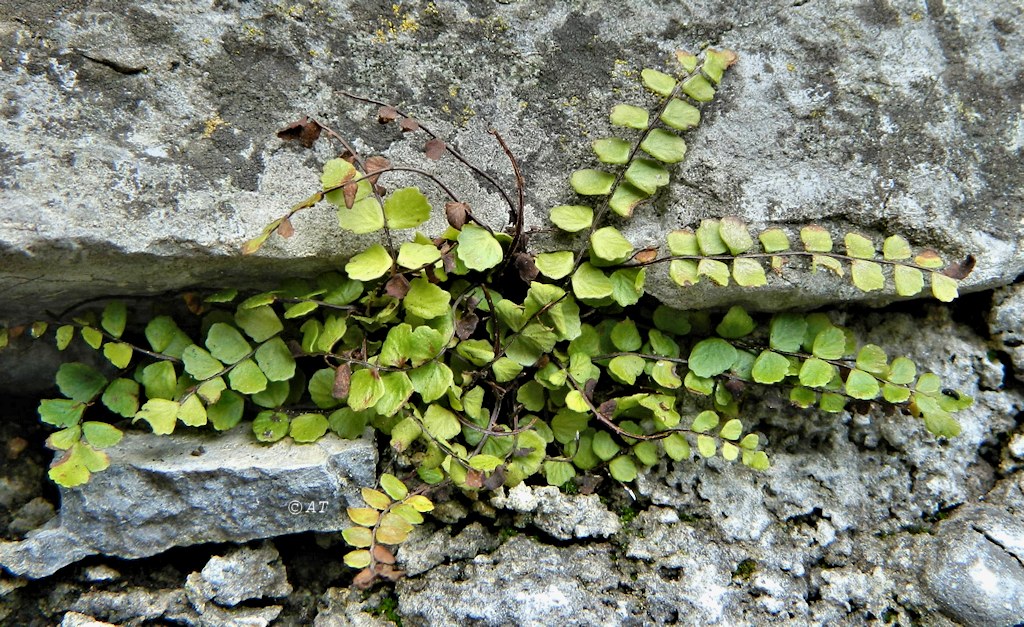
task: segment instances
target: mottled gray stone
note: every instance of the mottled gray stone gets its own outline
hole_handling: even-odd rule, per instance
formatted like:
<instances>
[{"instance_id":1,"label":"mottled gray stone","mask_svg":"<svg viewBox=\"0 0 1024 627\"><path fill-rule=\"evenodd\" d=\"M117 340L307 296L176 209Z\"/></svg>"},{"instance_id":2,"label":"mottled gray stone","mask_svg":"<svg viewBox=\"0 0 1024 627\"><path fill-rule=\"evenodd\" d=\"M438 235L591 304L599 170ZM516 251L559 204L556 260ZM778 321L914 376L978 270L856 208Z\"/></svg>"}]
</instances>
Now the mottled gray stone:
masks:
<instances>
[{"instance_id":1,"label":"mottled gray stone","mask_svg":"<svg viewBox=\"0 0 1024 627\"><path fill-rule=\"evenodd\" d=\"M76 612L69 612L64 615L59 627L117 627L116 625L98 620L90 616Z\"/></svg>"},{"instance_id":2,"label":"mottled gray stone","mask_svg":"<svg viewBox=\"0 0 1024 627\"><path fill-rule=\"evenodd\" d=\"M924 571L924 580L930 592L952 618L970 627L1019 624L1024 618L1024 517L1012 516L997 508L989 506L973 506L960 508L954 515L940 525L932 558Z\"/></svg>"},{"instance_id":3,"label":"mottled gray stone","mask_svg":"<svg viewBox=\"0 0 1024 627\"><path fill-rule=\"evenodd\" d=\"M361 591L350 588L334 588L327 589L322 598L321 608L314 619L313 627L391 627L394 623L383 617L371 615L367 610L380 606L381 593L371 594L369 598Z\"/></svg>"},{"instance_id":4,"label":"mottled gray stone","mask_svg":"<svg viewBox=\"0 0 1024 627\"><path fill-rule=\"evenodd\" d=\"M98 564L100 565L89 566L83 569L82 574L82 580L92 583L110 582L121 579L121 573L117 570L105 564Z\"/></svg>"},{"instance_id":5,"label":"mottled gray stone","mask_svg":"<svg viewBox=\"0 0 1024 627\"><path fill-rule=\"evenodd\" d=\"M16 534L23 534L40 526L55 516L55 510L53 504L43 497L36 497L20 508L16 513L9 526L9 532Z\"/></svg>"},{"instance_id":6,"label":"mottled gray stone","mask_svg":"<svg viewBox=\"0 0 1024 627\"><path fill-rule=\"evenodd\" d=\"M186 593L193 610L198 616L194 619L189 619L187 612L185 616L188 624L198 627L267 627L278 617L283 609L282 605L272 605L252 607L247 606L226 608L206 597L202 594L197 594L197 589L188 583L193 583L191 575L186 585ZM178 616L169 618L182 618Z\"/></svg>"},{"instance_id":7,"label":"mottled gray stone","mask_svg":"<svg viewBox=\"0 0 1024 627\"><path fill-rule=\"evenodd\" d=\"M988 389L982 380L989 344L966 326L955 322L943 307L926 307L918 316L889 312L836 321L850 326L861 340L885 346L890 357L908 356L922 369L938 373L947 386L975 397L974 407L956 414L964 433L945 443L928 434L920 419L873 410L869 414L828 416L799 410L768 397L749 409L750 427L765 437L773 468L759 473L718 460L662 464L637 479L637 492L655 504L618 530L609 543L544 545L550 532L536 522L546 492L519 488L493 504L515 510L532 510L520 521L546 532L535 539L517 536L491 554L442 560L432 554L421 563L402 550L400 555L416 565L416 575L396 586L401 614L410 626L475 622L485 625L522 624L715 624L728 625L797 624L862 624L880 620L951 627L964 621L948 611L922 579L938 544L931 534L942 509L983 499L1007 510L1021 530L1023 472L1001 478L992 491L996 471L979 452L1002 444L1017 427L1015 418L1024 408L1024 396L1014 389ZM575 563L585 560L601 574L600 586L580 601ZM444 547L445 532L412 539L409 554L433 541ZM1011 529L1003 526L997 541L1012 545ZM522 602L532 594L547 600L547 604ZM420 573L430 561L438 565Z\"/></svg>"},{"instance_id":8,"label":"mottled gray stone","mask_svg":"<svg viewBox=\"0 0 1024 627\"><path fill-rule=\"evenodd\" d=\"M1013 285L995 291L993 295L993 306L989 315L989 326L992 337L999 349L1007 353L1011 358L1014 368L1014 375L1019 380L1024 381L1024 285Z\"/></svg>"},{"instance_id":9,"label":"mottled gray stone","mask_svg":"<svg viewBox=\"0 0 1024 627\"><path fill-rule=\"evenodd\" d=\"M1007 447L1009 452L1015 459L1024 460L1024 434L1018 433L1012 436Z\"/></svg>"},{"instance_id":10,"label":"mottled gray stone","mask_svg":"<svg viewBox=\"0 0 1024 627\"><path fill-rule=\"evenodd\" d=\"M562 540L595 537L608 537L618 532L621 526L618 516L608 510L597 495L565 495L555 486L534 487L520 484L508 490L508 494L500 493L490 500L495 507L525 514L519 522L520 526L529 523L555 538Z\"/></svg>"},{"instance_id":11,"label":"mottled gray stone","mask_svg":"<svg viewBox=\"0 0 1024 627\"><path fill-rule=\"evenodd\" d=\"M194 603L212 601L221 606L232 607L248 600L285 597L293 591L287 580L287 572L274 545L268 542L258 548L238 547L224 556L213 556L200 573L192 573L187 580L186 589Z\"/></svg>"},{"instance_id":12,"label":"mottled gray stone","mask_svg":"<svg viewBox=\"0 0 1024 627\"><path fill-rule=\"evenodd\" d=\"M407 541L400 546L396 556L402 569L410 576L415 576L447 562L470 559L482 553L493 551L500 543L493 529L487 529L477 521L464 528L455 535L451 535L450 530L443 528L432 532L426 527L416 527Z\"/></svg>"},{"instance_id":13,"label":"mottled gray stone","mask_svg":"<svg viewBox=\"0 0 1024 627\"><path fill-rule=\"evenodd\" d=\"M575 200L565 180L572 169L593 164L588 142L609 132L606 112L617 101L642 99L635 72L643 66L664 66L673 50L710 43L735 49L741 56L700 128L686 135L691 150L668 192L637 212L626 233L637 246L663 245L665 232L710 216L738 214L757 226L823 223L838 236L852 228L876 237L899 230L918 246L934 246L950 257L980 256L970 288L1006 284L1023 270L1020 174L1024 129L1017 59L1024 56L1020 13L1014 0L951 0L925 10L914 2L766 2L748 6L716 0L655 5L637 0L594 6L553 2L398 4L338 0L287 5L267 0L237 4L198 0L176 3L173 11L153 0L124 5L108 0L75 6L51 0L0 7L0 90L5 96L0 138L0 292L0 319L21 319L95 293L159 291L191 284L258 283L266 277L327 269L371 239L338 235L329 211L307 212L296 219L297 236L242 264L238 244L317 187L317 168L335 150L324 140L313 152L279 142L274 131L306 113L319 116L367 150L389 150L399 160L414 156L422 142L393 143L397 134L376 128L370 108L343 100L341 89L378 96L406 105L508 185L508 164L487 129L498 128L522 162L528 183L529 225L544 226L549 206ZM754 307L806 306L866 297L827 277L791 271L755 296L727 288L677 289L659 266L652 274L649 291L676 305L716 305L740 300ZM508 218L499 196L445 160L431 165L490 223L501 228ZM535 247L566 245L541 236Z\"/></svg>"},{"instance_id":14,"label":"mottled gray stone","mask_svg":"<svg viewBox=\"0 0 1024 627\"><path fill-rule=\"evenodd\" d=\"M172 437L129 433L118 446L110 449L111 468L96 474L82 487L63 490L59 516L21 542L0 543L0 565L13 573L34 578L45 576L86 556L98 553L125 558L152 556L172 547L211 542L238 542L306 531L337 531L344 527L344 508L359 502L359 486L374 484L376 455L372 437L351 441L328 436L313 444L301 445L289 441L270 446L256 443L246 428L220 434L179 433Z\"/></svg>"},{"instance_id":15,"label":"mottled gray stone","mask_svg":"<svg viewBox=\"0 0 1024 627\"><path fill-rule=\"evenodd\" d=\"M93 616L99 616L119 624L137 625L148 624L154 621L171 624L181 624L193 627L267 627L280 615L283 608L279 605L256 607L243 606L235 608L225 608L207 599L191 596L189 589L159 590L153 591L133 586L125 591L88 591L78 597L70 606L73 611Z\"/></svg>"},{"instance_id":16,"label":"mottled gray stone","mask_svg":"<svg viewBox=\"0 0 1024 627\"><path fill-rule=\"evenodd\" d=\"M180 590L150 590L134 587L124 591L89 590L79 596L68 609L91 616L99 616L116 623L154 621L162 618L183 617L196 617L195 612L190 605L184 591Z\"/></svg>"},{"instance_id":17,"label":"mottled gray stone","mask_svg":"<svg viewBox=\"0 0 1024 627\"><path fill-rule=\"evenodd\" d=\"M420 576L403 579L396 585L400 611L405 625L451 625L456 624L537 626L559 624L584 625L612 625L633 624L641 609L636 600L617 590L620 581L610 561L611 547L605 544L559 548L542 544L521 534L512 538L490 555L476 557L469 561L440 566Z\"/></svg>"}]
</instances>

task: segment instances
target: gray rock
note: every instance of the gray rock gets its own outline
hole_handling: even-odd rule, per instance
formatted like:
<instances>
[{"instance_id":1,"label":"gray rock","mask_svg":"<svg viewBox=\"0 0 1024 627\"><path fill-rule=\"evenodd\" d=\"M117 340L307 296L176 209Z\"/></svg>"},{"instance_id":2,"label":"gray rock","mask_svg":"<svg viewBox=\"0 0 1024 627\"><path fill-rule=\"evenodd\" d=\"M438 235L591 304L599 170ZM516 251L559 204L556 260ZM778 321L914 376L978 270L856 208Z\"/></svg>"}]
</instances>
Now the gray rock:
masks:
<instances>
[{"instance_id":1,"label":"gray rock","mask_svg":"<svg viewBox=\"0 0 1024 627\"><path fill-rule=\"evenodd\" d=\"M117 570L105 564L98 564L100 565L89 566L83 569L82 574L82 580L91 583L96 583L116 581L121 578L121 573Z\"/></svg>"},{"instance_id":2,"label":"gray rock","mask_svg":"<svg viewBox=\"0 0 1024 627\"><path fill-rule=\"evenodd\" d=\"M620 581L612 566L610 545L571 546L563 548L544 545L521 534L512 538L490 556L478 556L470 561L440 566L420 576L401 579L396 588L400 611L405 625L449 625L454 624L539 626L556 624L579 625L610 625L637 624L635 617L641 610L637 600L617 590Z\"/></svg>"},{"instance_id":3,"label":"gray rock","mask_svg":"<svg viewBox=\"0 0 1024 627\"><path fill-rule=\"evenodd\" d=\"M269 627L280 615L284 607L275 605L263 607L245 607L230 609L222 608L214 604L203 606L197 619L190 623L198 627Z\"/></svg>"},{"instance_id":4,"label":"gray rock","mask_svg":"<svg viewBox=\"0 0 1024 627\"><path fill-rule=\"evenodd\" d=\"M989 506L974 506L962 508L941 524L932 558L924 572L924 579L929 591L950 616L968 626L1015 625L1024 620L1024 517L1012 516L997 508Z\"/></svg>"},{"instance_id":5,"label":"gray rock","mask_svg":"<svg viewBox=\"0 0 1024 627\"><path fill-rule=\"evenodd\" d=\"M609 537L621 529L619 518L605 507L597 495L564 495L554 486L535 487L519 484L508 491L507 495L500 493L490 501L498 509L506 509L528 515L518 522L523 524L530 523L555 538L562 540L593 537Z\"/></svg>"},{"instance_id":6,"label":"gray rock","mask_svg":"<svg viewBox=\"0 0 1024 627\"><path fill-rule=\"evenodd\" d=\"M441 529L431 532L423 527L416 527L407 541L400 546L396 557L408 576L418 575L444 563L470 559L482 553L493 551L500 543L493 529L487 529L477 521L467 526L454 536L450 534L450 529Z\"/></svg>"},{"instance_id":7,"label":"gray rock","mask_svg":"<svg viewBox=\"0 0 1024 627\"><path fill-rule=\"evenodd\" d=\"M989 326L992 338L1000 349L1009 355L1013 363L1015 377L1019 380L1024 381L1024 285L1013 285L995 291L993 297L993 306L989 315Z\"/></svg>"},{"instance_id":8,"label":"gray rock","mask_svg":"<svg viewBox=\"0 0 1024 627\"><path fill-rule=\"evenodd\" d=\"M185 593L191 605L191 610L170 618L185 619L186 623L200 627L265 627L277 618L283 609L282 605L272 605L253 607L246 606L238 607L224 607L213 599L211 587L196 574L192 573L186 581Z\"/></svg>"},{"instance_id":9,"label":"gray rock","mask_svg":"<svg viewBox=\"0 0 1024 627\"><path fill-rule=\"evenodd\" d=\"M76 612L67 612L60 623L60 627L118 627L114 624L100 621L90 616Z\"/></svg>"},{"instance_id":10,"label":"gray rock","mask_svg":"<svg viewBox=\"0 0 1024 627\"><path fill-rule=\"evenodd\" d=\"M322 597L322 605L313 622L313 627L391 627L394 623L383 617L371 615L369 612L380 607L383 598L380 592L371 594L368 598L362 593L351 588L329 588Z\"/></svg>"},{"instance_id":11,"label":"gray rock","mask_svg":"<svg viewBox=\"0 0 1024 627\"><path fill-rule=\"evenodd\" d=\"M162 618L183 617L195 617L195 613L182 590L150 590L134 587L124 591L86 591L78 596L68 609L90 616L99 616L116 623L155 621Z\"/></svg>"},{"instance_id":12,"label":"gray rock","mask_svg":"<svg viewBox=\"0 0 1024 627\"><path fill-rule=\"evenodd\" d=\"M5 597L14 591L27 585L27 581L19 578L10 579L5 577L0 577L0 599Z\"/></svg>"},{"instance_id":13,"label":"gray rock","mask_svg":"<svg viewBox=\"0 0 1024 627\"><path fill-rule=\"evenodd\" d=\"M1007 446L1009 454L1016 459L1020 460L1024 460L1024 434L1018 433L1012 436Z\"/></svg>"},{"instance_id":14,"label":"gray rock","mask_svg":"<svg viewBox=\"0 0 1024 627\"><path fill-rule=\"evenodd\" d=\"M286 597L293 590L287 580L287 573L273 544L268 542L255 549L244 547L237 548L226 555L212 557L201 572L189 575L185 588L194 603L212 601L221 606L232 607L249 600Z\"/></svg>"},{"instance_id":15,"label":"gray rock","mask_svg":"<svg viewBox=\"0 0 1024 627\"><path fill-rule=\"evenodd\" d=\"M359 487L374 483L376 451L371 437L348 441L330 435L310 446L284 442L269 446L256 443L244 427L222 434L179 433L172 437L132 433L110 451L111 468L94 475L88 484L78 488L63 490L59 516L21 542L0 543L0 565L15 574L35 578L46 576L88 555L99 554L128 558L152 556L172 547L211 542L238 542L306 531L337 531L344 527L344 508L359 501Z\"/></svg>"},{"instance_id":16,"label":"gray rock","mask_svg":"<svg viewBox=\"0 0 1024 627\"><path fill-rule=\"evenodd\" d=\"M279 606L224 608L206 599L192 597L187 590L150 590L134 587L124 591L88 591L80 595L71 605L71 610L91 616L99 616L119 624L141 625L156 621L200 627L265 627L279 616L283 608Z\"/></svg>"},{"instance_id":17,"label":"gray rock","mask_svg":"<svg viewBox=\"0 0 1024 627\"><path fill-rule=\"evenodd\" d=\"M1005 509L1012 515L1018 518L1024 518L1024 471L1018 471L998 481L986 497L986 501L997 504Z\"/></svg>"},{"instance_id":18,"label":"gray rock","mask_svg":"<svg viewBox=\"0 0 1024 627\"><path fill-rule=\"evenodd\" d=\"M111 1L72 6L49 0L22 11L0 10L0 89L5 95L4 124L0 131L0 292L0 320L25 318L96 293L151 293L192 284L258 284L267 277L307 273L330 267L371 239L339 236L329 211L307 212L296 218L297 236L242 264L236 254L240 243L317 187L317 168L335 150L324 140L312 152L277 140L274 131L306 113L319 116L367 150L387 150L398 134L377 130L370 108L342 99L341 89L400 101L507 183L508 165L486 129L498 128L523 163L529 185L529 225L542 226L549 206L574 199L565 180L573 169L594 164L588 140L605 135L608 108L618 101L643 99L634 75L643 66L663 66L673 50L712 41L741 55L700 129L687 134L690 152L668 192L638 211L626 232L637 246L664 245L664 232L709 216L737 213L755 225L823 223L837 236L853 228L878 238L895 230L906 234L915 245L936 247L950 258L976 253L980 264L968 284L974 288L1008 283L1024 269L1019 158L1024 144L1017 59L1024 55L1021 17L1014 0L950 0L927 11L897 3L760 3L750 7L722 1L674 3L670 12L638 0L572 7L554 3L431 4L399 7L341 0L285 8L268 0L235 5L188 0L171 12L155 0L134 3L129 10ZM660 266L650 280L650 291L675 305L716 305L739 300L756 307L787 307L868 298L827 277L791 271L754 295L729 289L678 289L667 282ZM497 194L446 162L432 164L488 222L501 228L507 215ZM421 141L392 145L391 155L404 160L420 151ZM537 237L537 248L567 244ZM427 229L442 228L440 216Z\"/></svg>"},{"instance_id":19,"label":"gray rock","mask_svg":"<svg viewBox=\"0 0 1024 627\"><path fill-rule=\"evenodd\" d=\"M13 533L19 535L36 528L40 526L55 516L55 510L53 504L43 497L36 497L20 508L16 513L9 526L9 530Z\"/></svg>"}]
</instances>

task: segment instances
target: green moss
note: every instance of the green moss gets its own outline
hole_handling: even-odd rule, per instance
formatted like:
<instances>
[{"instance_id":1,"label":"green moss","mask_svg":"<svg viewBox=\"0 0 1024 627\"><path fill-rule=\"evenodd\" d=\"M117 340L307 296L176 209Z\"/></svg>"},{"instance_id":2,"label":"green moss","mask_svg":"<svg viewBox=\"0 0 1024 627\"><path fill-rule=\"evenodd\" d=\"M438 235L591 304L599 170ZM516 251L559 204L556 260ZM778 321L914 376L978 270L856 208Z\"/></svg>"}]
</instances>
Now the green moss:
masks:
<instances>
[{"instance_id":1,"label":"green moss","mask_svg":"<svg viewBox=\"0 0 1024 627\"><path fill-rule=\"evenodd\" d=\"M398 611L398 601L397 597L393 593L383 596L380 602L376 607L365 610L370 615L384 619L399 627L403 626L402 618Z\"/></svg>"},{"instance_id":2,"label":"green moss","mask_svg":"<svg viewBox=\"0 0 1024 627\"><path fill-rule=\"evenodd\" d=\"M735 579L747 580L757 572L758 568L758 564L755 560L747 558L740 562L732 573L732 577Z\"/></svg>"}]
</instances>

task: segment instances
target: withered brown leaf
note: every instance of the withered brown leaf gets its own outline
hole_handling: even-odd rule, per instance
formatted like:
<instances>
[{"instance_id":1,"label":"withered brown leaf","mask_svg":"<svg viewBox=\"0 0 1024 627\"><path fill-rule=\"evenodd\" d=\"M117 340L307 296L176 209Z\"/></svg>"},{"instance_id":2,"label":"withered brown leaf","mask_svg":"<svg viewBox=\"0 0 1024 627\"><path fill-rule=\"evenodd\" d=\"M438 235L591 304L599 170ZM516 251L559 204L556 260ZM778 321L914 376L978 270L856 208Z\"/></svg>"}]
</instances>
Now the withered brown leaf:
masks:
<instances>
[{"instance_id":1,"label":"withered brown leaf","mask_svg":"<svg viewBox=\"0 0 1024 627\"><path fill-rule=\"evenodd\" d=\"M343 186L343 197L346 208L351 209L354 204L358 189L357 183L349 183Z\"/></svg>"},{"instance_id":2,"label":"withered brown leaf","mask_svg":"<svg viewBox=\"0 0 1024 627\"><path fill-rule=\"evenodd\" d=\"M525 283L529 283L535 280L539 274L539 270L536 265L533 256L524 252L519 252L514 256L514 260L519 276Z\"/></svg>"},{"instance_id":3,"label":"withered brown leaf","mask_svg":"<svg viewBox=\"0 0 1024 627\"><path fill-rule=\"evenodd\" d=\"M445 207L446 216L449 223L454 229L461 229L465 224L467 220L469 212L469 207L466 203L458 202L446 202Z\"/></svg>"},{"instance_id":4,"label":"withered brown leaf","mask_svg":"<svg viewBox=\"0 0 1024 627\"><path fill-rule=\"evenodd\" d=\"M410 284L407 278L401 274L396 274L388 280L385 286L385 290L386 294L401 301L406 295L410 288Z\"/></svg>"},{"instance_id":5,"label":"withered brown leaf","mask_svg":"<svg viewBox=\"0 0 1024 627\"><path fill-rule=\"evenodd\" d=\"M465 340L471 337L475 331L479 322L479 317L473 313L469 313L462 316L457 322L455 330L456 336L461 340Z\"/></svg>"},{"instance_id":6,"label":"withered brown leaf","mask_svg":"<svg viewBox=\"0 0 1024 627\"><path fill-rule=\"evenodd\" d=\"M442 259L443 267L446 272L452 272L456 267L456 262L453 254L445 252L447 253L442 254Z\"/></svg>"},{"instance_id":7,"label":"withered brown leaf","mask_svg":"<svg viewBox=\"0 0 1024 627\"><path fill-rule=\"evenodd\" d=\"M399 121L399 125L402 132L411 132L419 130L420 126L417 120L410 117L404 117Z\"/></svg>"},{"instance_id":8,"label":"withered brown leaf","mask_svg":"<svg viewBox=\"0 0 1024 627\"><path fill-rule=\"evenodd\" d=\"M644 264L651 262L657 257L657 248L648 248L637 252L634 256L634 259L637 263Z\"/></svg>"},{"instance_id":9,"label":"withered brown leaf","mask_svg":"<svg viewBox=\"0 0 1024 627\"><path fill-rule=\"evenodd\" d=\"M967 277L974 269L976 263L976 259L973 255L969 255L963 260L958 262L954 262L948 265L941 273L956 280L961 280Z\"/></svg>"},{"instance_id":10,"label":"withered brown leaf","mask_svg":"<svg viewBox=\"0 0 1024 627\"><path fill-rule=\"evenodd\" d=\"M465 483L467 487L478 489L483 486L485 477L483 471L471 468L466 471Z\"/></svg>"},{"instance_id":11,"label":"withered brown leaf","mask_svg":"<svg viewBox=\"0 0 1024 627\"><path fill-rule=\"evenodd\" d=\"M294 228L288 217L283 218L277 229L277 233L282 237L287 239L294 235Z\"/></svg>"},{"instance_id":12,"label":"withered brown leaf","mask_svg":"<svg viewBox=\"0 0 1024 627\"><path fill-rule=\"evenodd\" d=\"M378 566L377 571L380 576L392 582L395 582L405 576L406 572L386 563Z\"/></svg>"},{"instance_id":13,"label":"withered brown leaf","mask_svg":"<svg viewBox=\"0 0 1024 627\"><path fill-rule=\"evenodd\" d=\"M340 365L336 368L335 378L332 391L332 396L337 399L342 399L347 398L350 390L351 368L349 363L345 362Z\"/></svg>"},{"instance_id":14,"label":"withered brown leaf","mask_svg":"<svg viewBox=\"0 0 1024 627\"><path fill-rule=\"evenodd\" d=\"M365 568L356 575L353 580L353 585L357 588L363 590L369 589L375 582L378 575L369 568Z\"/></svg>"},{"instance_id":15,"label":"withered brown leaf","mask_svg":"<svg viewBox=\"0 0 1024 627\"><path fill-rule=\"evenodd\" d=\"M495 468L483 483L483 487L485 490L492 491L497 490L500 486L504 484L507 474L505 465L502 465Z\"/></svg>"},{"instance_id":16,"label":"withered brown leaf","mask_svg":"<svg viewBox=\"0 0 1024 627\"><path fill-rule=\"evenodd\" d=\"M281 129L277 133L277 137L285 141L289 141L298 140L303 147L307 148L312 148L314 144L319 137L323 128L317 121L309 119L307 115Z\"/></svg>"},{"instance_id":17,"label":"withered brown leaf","mask_svg":"<svg viewBox=\"0 0 1024 627\"><path fill-rule=\"evenodd\" d=\"M370 552L375 562L386 564L396 564L396 559L392 552L386 547L377 543Z\"/></svg>"},{"instance_id":18,"label":"withered brown leaf","mask_svg":"<svg viewBox=\"0 0 1024 627\"><path fill-rule=\"evenodd\" d=\"M366 159L364 166L364 170L367 175L370 175L369 180L372 184L376 184L379 176L378 173L391 168L392 164L387 158L379 155L375 155Z\"/></svg>"},{"instance_id":19,"label":"withered brown leaf","mask_svg":"<svg viewBox=\"0 0 1024 627\"><path fill-rule=\"evenodd\" d=\"M185 304L189 311L195 315L200 315L206 311L206 307L203 299L201 295L195 292L187 292L182 295Z\"/></svg>"},{"instance_id":20,"label":"withered brown leaf","mask_svg":"<svg viewBox=\"0 0 1024 627\"><path fill-rule=\"evenodd\" d=\"M445 154L447 146L445 142L437 138L433 138L425 143L424 150L425 156L429 159L434 160L438 160Z\"/></svg>"},{"instance_id":21,"label":"withered brown leaf","mask_svg":"<svg viewBox=\"0 0 1024 627\"><path fill-rule=\"evenodd\" d=\"M398 111L394 107L388 106L383 106L378 109L378 122L382 124L390 123L399 117Z\"/></svg>"}]
</instances>

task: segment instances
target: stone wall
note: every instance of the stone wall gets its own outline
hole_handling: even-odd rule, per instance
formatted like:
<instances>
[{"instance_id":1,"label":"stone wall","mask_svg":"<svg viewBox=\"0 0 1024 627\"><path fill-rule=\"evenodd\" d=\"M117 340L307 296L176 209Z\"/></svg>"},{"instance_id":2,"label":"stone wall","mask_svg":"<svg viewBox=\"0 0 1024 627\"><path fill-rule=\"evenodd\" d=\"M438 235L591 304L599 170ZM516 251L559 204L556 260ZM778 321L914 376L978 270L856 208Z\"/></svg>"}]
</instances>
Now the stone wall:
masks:
<instances>
[{"instance_id":1,"label":"stone wall","mask_svg":"<svg viewBox=\"0 0 1024 627\"><path fill-rule=\"evenodd\" d=\"M94 294L159 292L191 285L245 284L329 268L367 242L340 234L328 209L301 217L296 238L270 246L259 258L239 259L238 246L295 201L316 190L318 168L334 149L324 140L312 152L277 140L275 130L307 113L321 118L367 151L384 151L395 160L418 160L419 142L404 142L372 121L371 109L340 96L342 89L406 105L510 187L509 167L487 129L499 129L523 163L529 187L529 226L544 227L548 207L573 200L565 179L572 169L592 163L588 142L607 133L606 113L614 102L641 98L636 72L644 66L665 67L673 50L713 45L733 48L741 56L701 128L689 134L690 153L669 191L639 211L625 232L637 246L661 245L665 231L711 216L739 215L756 225L799 226L816 220L840 234L852 228L876 237L896 232L957 259L972 252L980 261L967 286L974 289L1008 283L1023 270L1020 154L1024 143L1021 23L1013 2L764 2L747 7L725 2L340 2L190 2L6 2L0 5L0 91L4 99L0 147L0 321L18 322ZM725 289L680 290L655 272L649 289L664 300L686 306L741 301L760 308L804 306L861 297L834 280L793 273L752 297ZM433 165L496 227L507 220L496 195L446 160ZM556 245L539 235L533 249Z\"/></svg>"}]
</instances>

